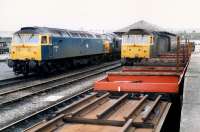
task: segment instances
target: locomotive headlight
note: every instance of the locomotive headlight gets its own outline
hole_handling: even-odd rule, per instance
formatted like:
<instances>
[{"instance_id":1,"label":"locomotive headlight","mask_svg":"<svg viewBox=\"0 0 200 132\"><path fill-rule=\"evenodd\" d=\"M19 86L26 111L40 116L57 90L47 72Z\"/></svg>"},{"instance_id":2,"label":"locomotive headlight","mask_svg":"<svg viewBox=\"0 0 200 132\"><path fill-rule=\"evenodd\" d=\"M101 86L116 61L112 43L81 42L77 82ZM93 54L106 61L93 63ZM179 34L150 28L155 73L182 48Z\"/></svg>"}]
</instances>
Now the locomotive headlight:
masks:
<instances>
[{"instance_id":1,"label":"locomotive headlight","mask_svg":"<svg viewBox=\"0 0 200 132\"><path fill-rule=\"evenodd\" d=\"M32 53L35 55L38 53L35 51Z\"/></svg>"},{"instance_id":2,"label":"locomotive headlight","mask_svg":"<svg viewBox=\"0 0 200 132\"><path fill-rule=\"evenodd\" d=\"M153 39L155 39L154 36L151 36L150 39L150 44L153 44L155 40Z\"/></svg>"},{"instance_id":3,"label":"locomotive headlight","mask_svg":"<svg viewBox=\"0 0 200 132\"><path fill-rule=\"evenodd\" d=\"M11 48L11 54L15 54L16 52L16 48Z\"/></svg>"}]
</instances>

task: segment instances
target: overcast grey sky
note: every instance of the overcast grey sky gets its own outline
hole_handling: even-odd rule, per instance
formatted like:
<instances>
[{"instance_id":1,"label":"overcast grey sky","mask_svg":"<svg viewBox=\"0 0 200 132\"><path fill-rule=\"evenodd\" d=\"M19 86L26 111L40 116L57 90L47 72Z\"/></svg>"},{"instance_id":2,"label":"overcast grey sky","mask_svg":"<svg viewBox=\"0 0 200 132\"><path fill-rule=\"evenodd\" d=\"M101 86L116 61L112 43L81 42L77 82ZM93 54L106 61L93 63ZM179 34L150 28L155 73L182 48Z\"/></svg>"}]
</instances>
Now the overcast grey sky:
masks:
<instances>
[{"instance_id":1,"label":"overcast grey sky","mask_svg":"<svg viewBox=\"0 0 200 132\"><path fill-rule=\"evenodd\" d=\"M147 21L158 25L162 27L171 28L200 28L200 0L0 0L0 31L13 31L17 30L21 27L26 26L43 26L63 28L74 29L81 29L88 30L95 29L108 31L111 30L115 30L131 24L137 21L142 19Z\"/></svg>"}]
</instances>

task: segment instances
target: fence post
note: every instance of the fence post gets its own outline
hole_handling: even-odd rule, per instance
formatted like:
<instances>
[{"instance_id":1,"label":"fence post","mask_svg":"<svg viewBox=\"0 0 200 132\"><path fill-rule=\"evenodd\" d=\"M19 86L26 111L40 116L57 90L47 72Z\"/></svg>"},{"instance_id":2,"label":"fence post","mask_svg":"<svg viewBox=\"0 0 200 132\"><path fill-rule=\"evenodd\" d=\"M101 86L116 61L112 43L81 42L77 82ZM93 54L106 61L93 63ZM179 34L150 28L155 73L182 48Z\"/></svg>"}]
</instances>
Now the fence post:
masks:
<instances>
[{"instance_id":1,"label":"fence post","mask_svg":"<svg viewBox=\"0 0 200 132\"><path fill-rule=\"evenodd\" d=\"M180 44L180 38L181 37L177 36L177 51L176 62L176 66L177 72L179 72L179 68L180 62L179 58Z\"/></svg>"}]
</instances>

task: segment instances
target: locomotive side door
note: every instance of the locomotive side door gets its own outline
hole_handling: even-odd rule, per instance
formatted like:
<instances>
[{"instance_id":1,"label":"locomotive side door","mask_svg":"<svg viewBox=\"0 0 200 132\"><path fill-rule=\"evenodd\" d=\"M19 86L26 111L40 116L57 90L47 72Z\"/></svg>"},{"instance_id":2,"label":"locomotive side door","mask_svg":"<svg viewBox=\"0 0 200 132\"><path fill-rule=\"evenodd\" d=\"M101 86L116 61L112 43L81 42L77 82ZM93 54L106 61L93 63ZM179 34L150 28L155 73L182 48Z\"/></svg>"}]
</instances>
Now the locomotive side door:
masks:
<instances>
[{"instance_id":1,"label":"locomotive side door","mask_svg":"<svg viewBox=\"0 0 200 132\"><path fill-rule=\"evenodd\" d=\"M53 56L53 48L52 39L53 38L49 37L49 47L48 45L49 57L52 58Z\"/></svg>"},{"instance_id":2,"label":"locomotive side door","mask_svg":"<svg viewBox=\"0 0 200 132\"><path fill-rule=\"evenodd\" d=\"M43 50L42 49L43 55L43 59L52 59L53 55L53 49L52 38L47 35L41 37L41 42Z\"/></svg>"},{"instance_id":3,"label":"locomotive side door","mask_svg":"<svg viewBox=\"0 0 200 132\"><path fill-rule=\"evenodd\" d=\"M167 38L165 37L159 37L157 45L157 55L159 55L168 51L168 45L169 43Z\"/></svg>"}]
</instances>

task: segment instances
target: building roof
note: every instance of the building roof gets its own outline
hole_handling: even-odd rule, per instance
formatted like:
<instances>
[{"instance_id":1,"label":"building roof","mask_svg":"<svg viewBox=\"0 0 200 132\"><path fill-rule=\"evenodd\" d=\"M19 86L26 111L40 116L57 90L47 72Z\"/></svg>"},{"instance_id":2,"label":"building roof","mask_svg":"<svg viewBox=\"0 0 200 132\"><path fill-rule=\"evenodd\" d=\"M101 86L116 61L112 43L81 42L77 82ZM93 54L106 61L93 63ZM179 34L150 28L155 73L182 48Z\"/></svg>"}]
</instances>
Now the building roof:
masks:
<instances>
[{"instance_id":1,"label":"building roof","mask_svg":"<svg viewBox=\"0 0 200 132\"><path fill-rule=\"evenodd\" d=\"M150 23L143 20L139 21L133 24L123 28L116 31L114 32L120 34L121 33L125 33L131 30L138 29L145 30L149 32L156 31L164 31L162 28L156 25Z\"/></svg>"},{"instance_id":2,"label":"building roof","mask_svg":"<svg viewBox=\"0 0 200 132\"><path fill-rule=\"evenodd\" d=\"M13 34L13 32L5 31L0 31L0 38L11 38Z\"/></svg>"}]
</instances>

